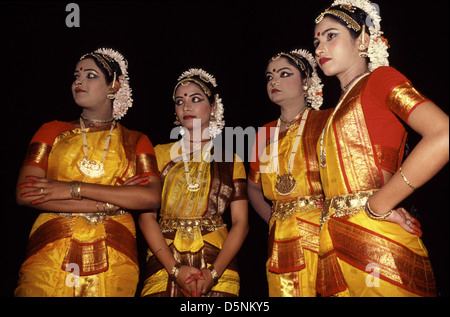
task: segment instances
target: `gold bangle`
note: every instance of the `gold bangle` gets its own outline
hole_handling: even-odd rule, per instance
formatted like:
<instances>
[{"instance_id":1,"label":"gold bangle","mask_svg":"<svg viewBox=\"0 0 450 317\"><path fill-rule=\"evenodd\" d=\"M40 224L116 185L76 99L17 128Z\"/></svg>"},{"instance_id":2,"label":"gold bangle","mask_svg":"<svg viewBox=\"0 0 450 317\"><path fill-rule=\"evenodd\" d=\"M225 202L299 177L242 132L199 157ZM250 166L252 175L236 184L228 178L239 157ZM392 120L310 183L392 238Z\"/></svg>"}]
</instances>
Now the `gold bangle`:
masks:
<instances>
[{"instance_id":1,"label":"gold bangle","mask_svg":"<svg viewBox=\"0 0 450 317\"><path fill-rule=\"evenodd\" d=\"M400 166L399 171L403 179L409 187L415 191L416 189L408 180L404 174L401 167Z\"/></svg>"},{"instance_id":2,"label":"gold bangle","mask_svg":"<svg viewBox=\"0 0 450 317\"><path fill-rule=\"evenodd\" d=\"M376 213L371 210L369 203L369 201L367 201L365 207L366 215L367 213L368 217L374 220L384 220L392 214L393 210L391 210L388 212L382 215Z\"/></svg>"},{"instance_id":3,"label":"gold bangle","mask_svg":"<svg viewBox=\"0 0 450 317\"><path fill-rule=\"evenodd\" d=\"M81 182L77 181L74 181L70 182L70 192L72 199L79 200L83 199L82 198L81 193Z\"/></svg>"},{"instance_id":4,"label":"gold bangle","mask_svg":"<svg viewBox=\"0 0 450 317\"><path fill-rule=\"evenodd\" d=\"M210 271L213 281L213 285L216 285L218 283L219 277L219 276L213 265L212 265L207 269Z\"/></svg>"},{"instance_id":5,"label":"gold bangle","mask_svg":"<svg viewBox=\"0 0 450 317\"><path fill-rule=\"evenodd\" d=\"M182 265L180 262L176 262L174 265L170 274L170 279L175 282L180 272L180 269Z\"/></svg>"}]
</instances>

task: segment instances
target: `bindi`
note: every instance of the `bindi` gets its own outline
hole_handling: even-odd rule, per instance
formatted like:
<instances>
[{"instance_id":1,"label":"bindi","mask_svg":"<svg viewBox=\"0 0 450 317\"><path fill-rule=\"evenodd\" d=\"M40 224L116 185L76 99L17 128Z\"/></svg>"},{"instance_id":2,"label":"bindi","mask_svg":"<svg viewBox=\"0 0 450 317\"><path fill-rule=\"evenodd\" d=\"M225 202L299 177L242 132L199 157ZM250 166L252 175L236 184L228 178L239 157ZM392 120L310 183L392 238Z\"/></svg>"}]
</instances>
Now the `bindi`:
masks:
<instances>
[{"instance_id":1,"label":"bindi","mask_svg":"<svg viewBox=\"0 0 450 317\"><path fill-rule=\"evenodd\" d=\"M273 72L276 72L276 69L274 67Z\"/></svg>"},{"instance_id":2,"label":"bindi","mask_svg":"<svg viewBox=\"0 0 450 317\"><path fill-rule=\"evenodd\" d=\"M189 95L187 94L186 92L184 95L185 97Z\"/></svg>"},{"instance_id":3,"label":"bindi","mask_svg":"<svg viewBox=\"0 0 450 317\"><path fill-rule=\"evenodd\" d=\"M320 36L320 32L318 32L317 34L318 38Z\"/></svg>"}]
</instances>

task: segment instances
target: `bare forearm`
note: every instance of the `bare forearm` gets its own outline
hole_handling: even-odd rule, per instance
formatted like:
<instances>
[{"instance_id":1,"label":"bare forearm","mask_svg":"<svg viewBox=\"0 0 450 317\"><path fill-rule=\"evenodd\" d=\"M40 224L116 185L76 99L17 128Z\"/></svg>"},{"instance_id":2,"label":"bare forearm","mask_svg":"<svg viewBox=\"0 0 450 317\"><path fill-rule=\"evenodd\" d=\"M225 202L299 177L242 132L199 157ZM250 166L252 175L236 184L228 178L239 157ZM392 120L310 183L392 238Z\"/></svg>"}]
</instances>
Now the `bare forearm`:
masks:
<instances>
[{"instance_id":1,"label":"bare forearm","mask_svg":"<svg viewBox=\"0 0 450 317\"><path fill-rule=\"evenodd\" d=\"M142 213L139 218L139 224L140 228L149 247L152 252L158 259L168 272L170 272L176 262L169 248L158 224L156 220L156 215L151 213Z\"/></svg>"},{"instance_id":2,"label":"bare forearm","mask_svg":"<svg viewBox=\"0 0 450 317\"><path fill-rule=\"evenodd\" d=\"M110 186L86 183L82 183L81 188L81 193L82 197L103 202L107 202L121 207L126 209L137 210L146 210L158 208L160 203L160 192L158 188L152 184L145 186Z\"/></svg>"},{"instance_id":3,"label":"bare forearm","mask_svg":"<svg viewBox=\"0 0 450 317\"><path fill-rule=\"evenodd\" d=\"M220 252L218 256L214 262L214 266L219 275L222 275L230 263L235 257L239 251L247 235L249 229L247 221L240 221L233 224Z\"/></svg>"},{"instance_id":4,"label":"bare forearm","mask_svg":"<svg viewBox=\"0 0 450 317\"><path fill-rule=\"evenodd\" d=\"M418 188L425 184L433 177L448 163L449 157L449 136L448 117L433 104L428 103L420 106L411 114L409 124L422 136L421 140L403 163L402 168L403 177L398 170L391 178L370 200L370 204L374 210L381 214L389 211L414 192L413 188Z\"/></svg>"},{"instance_id":5,"label":"bare forearm","mask_svg":"<svg viewBox=\"0 0 450 317\"><path fill-rule=\"evenodd\" d=\"M262 219L268 224L271 216L272 210L271 206L267 203L264 197L262 190L261 185L255 183L248 179L248 195L250 202L252 206Z\"/></svg>"}]
</instances>

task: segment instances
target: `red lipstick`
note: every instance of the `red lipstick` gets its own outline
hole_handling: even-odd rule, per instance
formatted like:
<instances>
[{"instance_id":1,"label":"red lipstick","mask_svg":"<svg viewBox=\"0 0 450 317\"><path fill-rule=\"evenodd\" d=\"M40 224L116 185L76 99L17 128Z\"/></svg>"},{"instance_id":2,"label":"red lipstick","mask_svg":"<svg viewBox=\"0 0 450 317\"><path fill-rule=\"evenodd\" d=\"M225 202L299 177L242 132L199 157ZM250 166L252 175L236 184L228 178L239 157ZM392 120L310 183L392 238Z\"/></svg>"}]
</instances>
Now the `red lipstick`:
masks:
<instances>
[{"instance_id":1,"label":"red lipstick","mask_svg":"<svg viewBox=\"0 0 450 317\"><path fill-rule=\"evenodd\" d=\"M331 58L323 57L322 59L321 57L319 61L322 66L324 64L331 60Z\"/></svg>"},{"instance_id":2,"label":"red lipstick","mask_svg":"<svg viewBox=\"0 0 450 317\"><path fill-rule=\"evenodd\" d=\"M196 117L191 115L190 115L187 115L183 116L184 121L185 120L193 119Z\"/></svg>"},{"instance_id":3,"label":"red lipstick","mask_svg":"<svg viewBox=\"0 0 450 317\"><path fill-rule=\"evenodd\" d=\"M271 90L272 95L273 94L281 92L279 89L274 88L274 89Z\"/></svg>"},{"instance_id":4,"label":"red lipstick","mask_svg":"<svg viewBox=\"0 0 450 317\"><path fill-rule=\"evenodd\" d=\"M77 88L76 91L76 93L79 93L86 92L86 91L79 88Z\"/></svg>"}]
</instances>

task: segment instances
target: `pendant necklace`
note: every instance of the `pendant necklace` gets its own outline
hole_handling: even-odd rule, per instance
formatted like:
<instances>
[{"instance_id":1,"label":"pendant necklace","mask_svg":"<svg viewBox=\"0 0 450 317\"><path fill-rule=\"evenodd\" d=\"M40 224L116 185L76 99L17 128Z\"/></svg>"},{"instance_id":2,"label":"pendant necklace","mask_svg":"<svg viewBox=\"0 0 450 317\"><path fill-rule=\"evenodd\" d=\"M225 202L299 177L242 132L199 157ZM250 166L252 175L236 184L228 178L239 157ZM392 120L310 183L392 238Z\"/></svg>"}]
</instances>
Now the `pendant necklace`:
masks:
<instances>
[{"instance_id":1,"label":"pendant necklace","mask_svg":"<svg viewBox=\"0 0 450 317\"><path fill-rule=\"evenodd\" d=\"M84 157L81 161L76 164L78 168L82 174L90 178L98 178L102 177L105 173L104 166L104 162L107 152L109 145L112 132L115 126L115 121L112 122L110 131L106 139L104 148L103 153L102 162L97 162L94 160L87 160L88 149L86 133L85 125L83 120L84 119L80 118L80 125L83 139L83 143Z\"/></svg>"},{"instance_id":2,"label":"pendant necklace","mask_svg":"<svg viewBox=\"0 0 450 317\"><path fill-rule=\"evenodd\" d=\"M327 125L323 130L320 137L320 153L319 157L320 161L320 166L323 168L327 167L326 166L326 148L324 145L324 138L326 134L327 136L332 122L336 114L336 113L341 106L343 101L354 86L361 79L371 73L369 72L365 72L358 75L350 81L350 83L345 86L343 90L343 93L340 99L338 104L335 108L327 123Z\"/></svg>"},{"instance_id":3,"label":"pendant necklace","mask_svg":"<svg viewBox=\"0 0 450 317\"><path fill-rule=\"evenodd\" d=\"M182 159L184 164L185 172L185 176L187 184L187 189L192 192L196 192L200 189L201 175L202 170L205 162L207 159L209 162L209 158L211 154L210 151L212 147L212 142L209 142L205 150L201 150L201 158L202 162L199 169L196 180L195 182L191 182L190 176L189 173L189 166L188 168L189 157L187 156L184 144L184 139L180 140L182 151ZM203 156L203 152L208 153L207 157L204 161Z\"/></svg>"},{"instance_id":4,"label":"pendant necklace","mask_svg":"<svg viewBox=\"0 0 450 317\"><path fill-rule=\"evenodd\" d=\"M280 175L280 170L278 156L278 149L279 145L278 143L281 120L278 120L275 132L274 141L274 153L272 161L276 167L277 179L275 186L275 191L280 195L285 196L290 194L296 189L297 181L293 178L292 173L294 165L294 158L299 145L309 111L309 109L305 107L305 111L301 115L301 122L297 132L293 147L291 151L287 168L288 172L287 174Z\"/></svg>"}]
</instances>

